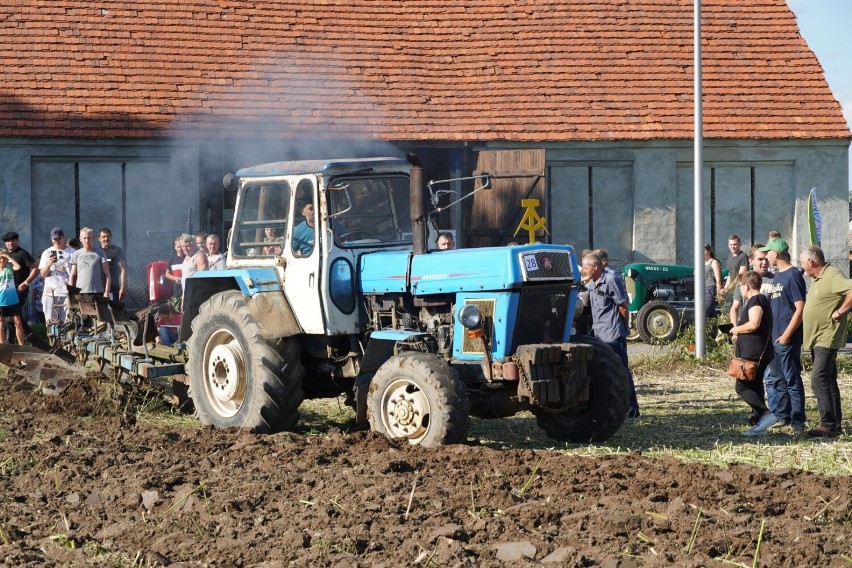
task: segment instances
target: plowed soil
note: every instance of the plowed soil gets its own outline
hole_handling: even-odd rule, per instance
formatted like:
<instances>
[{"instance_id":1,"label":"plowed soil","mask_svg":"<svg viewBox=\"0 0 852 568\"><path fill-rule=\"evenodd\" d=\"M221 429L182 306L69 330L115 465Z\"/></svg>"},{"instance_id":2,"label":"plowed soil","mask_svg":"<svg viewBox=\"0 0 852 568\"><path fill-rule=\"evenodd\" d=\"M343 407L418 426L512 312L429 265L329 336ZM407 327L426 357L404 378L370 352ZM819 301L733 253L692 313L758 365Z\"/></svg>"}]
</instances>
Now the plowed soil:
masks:
<instances>
[{"instance_id":1,"label":"plowed soil","mask_svg":"<svg viewBox=\"0 0 852 568\"><path fill-rule=\"evenodd\" d=\"M633 454L592 459L547 451L490 449L475 442L429 450L391 441L365 431L262 435L195 427L167 427L134 422L126 392L103 377L91 373L58 398L36 394L17 378L0 379L0 563L13 566L405 566L694 566L753 565L777 567L848 566L852 534L852 478L823 477L799 471L764 471L748 466L715 467Z\"/></svg>"}]
</instances>

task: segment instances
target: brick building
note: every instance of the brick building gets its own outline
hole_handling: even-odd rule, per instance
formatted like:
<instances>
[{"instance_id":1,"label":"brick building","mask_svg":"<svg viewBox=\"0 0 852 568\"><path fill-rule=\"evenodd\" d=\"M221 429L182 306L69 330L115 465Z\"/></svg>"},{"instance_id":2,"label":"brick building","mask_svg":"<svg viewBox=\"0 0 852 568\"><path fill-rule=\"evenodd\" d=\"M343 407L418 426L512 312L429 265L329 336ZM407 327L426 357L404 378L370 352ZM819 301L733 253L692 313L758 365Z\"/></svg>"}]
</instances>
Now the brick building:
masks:
<instances>
[{"instance_id":1,"label":"brick building","mask_svg":"<svg viewBox=\"0 0 852 568\"><path fill-rule=\"evenodd\" d=\"M168 256L172 236L190 226L224 233L231 205L221 186L221 175L246 165L288 159L419 153L435 178L463 176L480 167L527 170L530 179L504 191L493 192L440 219L442 226L457 228L466 246L503 243L515 229L521 195L541 197L553 242L608 247L613 259L690 263L692 256L692 0L473 0L453 3L436 0L234 0L206 1L166 0L104 1L96 5L69 0L0 2L3 86L0 127L0 228L18 230L25 246L36 252L49 245L49 227L112 226L117 243L128 248L131 274L137 282L147 261ZM810 187L817 187L825 226L824 245L830 257L846 257L849 128L785 0L703 0L703 30L705 229L723 256L727 234L739 233L747 244L775 228L799 246L806 240L805 203Z\"/></svg>"}]
</instances>

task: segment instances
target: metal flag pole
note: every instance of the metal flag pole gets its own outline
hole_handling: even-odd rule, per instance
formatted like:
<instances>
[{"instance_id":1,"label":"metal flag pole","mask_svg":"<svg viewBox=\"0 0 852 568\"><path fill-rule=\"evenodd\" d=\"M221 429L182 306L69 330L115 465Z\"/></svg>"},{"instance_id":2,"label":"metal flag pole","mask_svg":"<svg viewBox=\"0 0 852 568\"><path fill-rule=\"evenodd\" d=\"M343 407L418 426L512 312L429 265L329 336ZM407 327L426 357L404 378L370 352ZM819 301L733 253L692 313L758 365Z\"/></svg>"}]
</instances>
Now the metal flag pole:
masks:
<instances>
[{"instance_id":1,"label":"metal flag pole","mask_svg":"<svg viewBox=\"0 0 852 568\"><path fill-rule=\"evenodd\" d=\"M701 359L705 354L706 314L703 289L704 275L704 253L703 249L704 229L703 206L703 146L701 39L701 0L694 0L694 156L694 246L695 316L695 357Z\"/></svg>"}]
</instances>

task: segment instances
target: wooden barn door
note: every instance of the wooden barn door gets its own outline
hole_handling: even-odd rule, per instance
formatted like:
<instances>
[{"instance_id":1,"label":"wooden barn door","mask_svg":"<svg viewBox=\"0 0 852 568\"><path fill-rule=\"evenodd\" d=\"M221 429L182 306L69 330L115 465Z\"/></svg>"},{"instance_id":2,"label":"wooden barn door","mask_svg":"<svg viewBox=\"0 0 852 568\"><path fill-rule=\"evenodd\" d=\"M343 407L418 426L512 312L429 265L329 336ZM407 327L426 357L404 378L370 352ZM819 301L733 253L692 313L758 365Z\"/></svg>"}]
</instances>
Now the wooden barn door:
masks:
<instances>
[{"instance_id":1,"label":"wooden barn door","mask_svg":"<svg viewBox=\"0 0 852 568\"><path fill-rule=\"evenodd\" d=\"M510 242L528 243L528 232L521 230L515 238L514 233L526 210L521 205L521 200L531 198L539 199L538 214L544 217L548 216L549 206L546 193L545 168L545 151L541 149L525 150L491 150L478 152L475 158L474 176L486 171L491 175L492 189L478 192L465 202L462 230L466 235L466 247L504 246ZM548 237L541 229L536 236L536 242L546 242ZM551 226L548 219L546 227Z\"/></svg>"}]
</instances>

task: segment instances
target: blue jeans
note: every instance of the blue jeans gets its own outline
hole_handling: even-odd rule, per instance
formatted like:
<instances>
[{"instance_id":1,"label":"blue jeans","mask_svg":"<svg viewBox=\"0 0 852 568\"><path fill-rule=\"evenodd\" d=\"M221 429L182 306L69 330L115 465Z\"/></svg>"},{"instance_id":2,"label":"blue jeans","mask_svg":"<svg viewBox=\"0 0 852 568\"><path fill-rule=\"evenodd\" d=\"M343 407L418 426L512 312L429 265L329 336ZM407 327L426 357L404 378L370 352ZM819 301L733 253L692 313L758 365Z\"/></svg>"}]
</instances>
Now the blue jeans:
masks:
<instances>
[{"instance_id":1,"label":"blue jeans","mask_svg":"<svg viewBox=\"0 0 852 568\"><path fill-rule=\"evenodd\" d=\"M165 346L172 346L178 339L178 335L170 329L164 326L160 326L158 331L161 344Z\"/></svg>"},{"instance_id":2,"label":"blue jeans","mask_svg":"<svg viewBox=\"0 0 852 568\"><path fill-rule=\"evenodd\" d=\"M788 424L805 424L805 399L802 379L801 344L781 344L773 342L775 356L770 363L764 378L766 385L768 407L778 419Z\"/></svg>"},{"instance_id":3,"label":"blue jeans","mask_svg":"<svg viewBox=\"0 0 852 568\"><path fill-rule=\"evenodd\" d=\"M718 312L717 291L715 285L705 287L705 304L706 316L711 318L717 316Z\"/></svg>"},{"instance_id":4,"label":"blue jeans","mask_svg":"<svg viewBox=\"0 0 852 568\"><path fill-rule=\"evenodd\" d=\"M629 410L638 410L639 408L633 376L629 368L628 362L627 345L626 338L621 338L611 342L605 342L621 359L628 375L630 396Z\"/></svg>"}]
</instances>

